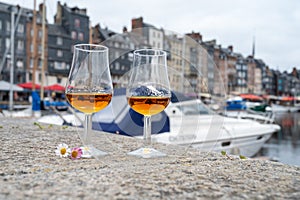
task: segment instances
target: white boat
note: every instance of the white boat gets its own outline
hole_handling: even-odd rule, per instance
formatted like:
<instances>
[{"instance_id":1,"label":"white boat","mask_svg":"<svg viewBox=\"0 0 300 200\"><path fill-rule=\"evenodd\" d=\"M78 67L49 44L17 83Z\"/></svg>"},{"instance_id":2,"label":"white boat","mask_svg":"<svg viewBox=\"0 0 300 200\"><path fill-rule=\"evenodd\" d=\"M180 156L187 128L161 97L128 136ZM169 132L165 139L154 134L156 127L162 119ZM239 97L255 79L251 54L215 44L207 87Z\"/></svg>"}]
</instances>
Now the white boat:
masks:
<instances>
[{"instance_id":1,"label":"white boat","mask_svg":"<svg viewBox=\"0 0 300 200\"><path fill-rule=\"evenodd\" d=\"M255 111L248 109L241 111L227 111L223 114L227 117L242 119L249 119L265 124L271 124L275 123L275 116L273 112L272 111L262 112Z\"/></svg>"},{"instance_id":2,"label":"white boat","mask_svg":"<svg viewBox=\"0 0 300 200\"><path fill-rule=\"evenodd\" d=\"M271 105L272 111L272 112L276 113L277 112L296 112L300 111L300 104L296 104L292 106L282 105L277 104L273 104Z\"/></svg>"},{"instance_id":3,"label":"white boat","mask_svg":"<svg viewBox=\"0 0 300 200\"><path fill-rule=\"evenodd\" d=\"M26 105L28 106L17 107L19 106L14 106L14 109L16 109L12 111L6 110L2 110L3 116L6 117L41 117L41 112L39 111L34 111L33 113L31 105Z\"/></svg>"},{"instance_id":4,"label":"white boat","mask_svg":"<svg viewBox=\"0 0 300 200\"><path fill-rule=\"evenodd\" d=\"M153 139L159 142L165 143L191 146L204 151L220 151L224 150L230 153L238 154L250 157L254 156L259 151L263 145L271 136L275 132L279 131L280 127L275 124L262 124L256 121L237 118L231 118L218 115L212 112L198 100L191 100L193 101L180 102L169 105L166 111L167 114L170 118L171 128L170 132L166 133L157 134L153 136Z\"/></svg>"},{"instance_id":5,"label":"white boat","mask_svg":"<svg viewBox=\"0 0 300 200\"><path fill-rule=\"evenodd\" d=\"M180 100L172 103L161 113L152 117L152 140L158 142L169 144L191 146L203 151L220 151L224 150L230 153L237 153L248 157L252 157L260 150L262 146L271 136L275 132L279 131L280 127L275 124L262 124L253 120L249 120L225 117L217 114L210 110L198 99L183 101ZM93 115L93 128L113 133L117 133L141 138L143 130L143 117L131 110L127 103L126 96L115 94L110 105L104 110ZM39 122L50 123L56 123L61 125L65 122L75 125L81 125L80 121L83 121L83 114L78 115L71 114L62 116L45 116L40 118Z\"/></svg>"}]
</instances>

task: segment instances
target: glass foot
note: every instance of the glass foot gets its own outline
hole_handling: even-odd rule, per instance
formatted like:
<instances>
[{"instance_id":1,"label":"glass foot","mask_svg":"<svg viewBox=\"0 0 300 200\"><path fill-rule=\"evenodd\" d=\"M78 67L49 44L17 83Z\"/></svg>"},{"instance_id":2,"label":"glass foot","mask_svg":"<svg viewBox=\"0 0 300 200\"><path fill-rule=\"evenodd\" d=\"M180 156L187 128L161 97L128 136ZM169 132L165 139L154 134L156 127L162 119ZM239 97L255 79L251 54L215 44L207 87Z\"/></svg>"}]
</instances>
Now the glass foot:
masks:
<instances>
[{"instance_id":1,"label":"glass foot","mask_svg":"<svg viewBox=\"0 0 300 200\"><path fill-rule=\"evenodd\" d=\"M81 147L83 153L81 157L84 158L100 157L103 156L107 155L109 153L107 153L96 148L92 146L83 146L85 147Z\"/></svg>"},{"instance_id":2,"label":"glass foot","mask_svg":"<svg viewBox=\"0 0 300 200\"><path fill-rule=\"evenodd\" d=\"M128 153L128 155L137 156L135 157L149 158L162 157L166 156L166 154L159 151L153 148L140 148L138 149Z\"/></svg>"}]
</instances>

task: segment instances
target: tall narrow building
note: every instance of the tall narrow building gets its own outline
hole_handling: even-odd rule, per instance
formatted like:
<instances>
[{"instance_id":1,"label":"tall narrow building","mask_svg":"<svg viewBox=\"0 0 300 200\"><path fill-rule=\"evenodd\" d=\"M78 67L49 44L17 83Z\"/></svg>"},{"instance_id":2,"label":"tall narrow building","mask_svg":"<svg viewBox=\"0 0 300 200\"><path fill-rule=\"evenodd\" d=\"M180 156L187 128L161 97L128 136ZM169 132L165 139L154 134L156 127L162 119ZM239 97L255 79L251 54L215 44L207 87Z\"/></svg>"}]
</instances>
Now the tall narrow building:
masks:
<instances>
[{"instance_id":1,"label":"tall narrow building","mask_svg":"<svg viewBox=\"0 0 300 200\"><path fill-rule=\"evenodd\" d=\"M48 49L48 74L47 76L48 84L59 83L64 84L66 80L67 75L71 65L74 45L80 43L89 43L89 17L86 12L86 9L81 9L77 7L72 8L67 6L67 4L62 5L60 2L57 2L57 12L54 18L55 23L50 25L49 24L48 38L49 42Z\"/></svg>"}]
</instances>

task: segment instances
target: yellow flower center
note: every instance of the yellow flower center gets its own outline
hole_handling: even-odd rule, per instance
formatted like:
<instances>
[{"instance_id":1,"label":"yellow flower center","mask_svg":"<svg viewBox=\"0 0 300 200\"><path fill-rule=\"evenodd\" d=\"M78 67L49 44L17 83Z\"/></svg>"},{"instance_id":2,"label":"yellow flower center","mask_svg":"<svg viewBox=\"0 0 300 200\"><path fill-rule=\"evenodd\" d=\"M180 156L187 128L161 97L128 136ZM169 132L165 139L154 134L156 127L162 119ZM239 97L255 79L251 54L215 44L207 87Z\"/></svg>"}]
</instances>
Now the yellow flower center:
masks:
<instances>
[{"instance_id":1,"label":"yellow flower center","mask_svg":"<svg viewBox=\"0 0 300 200\"><path fill-rule=\"evenodd\" d=\"M67 152L66 148L61 148L60 153L61 151L61 155L67 154L65 153Z\"/></svg>"},{"instance_id":2,"label":"yellow flower center","mask_svg":"<svg viewBox=\"0 0 300 200\"><path fill-rule=\"evenodd\" d=\"M73 158L77 158L78 154L78 151L72 151L72 156Z\"/></svg>"},{"instance_id":3,"label":"yellow flower center","mask_svg":"<svg viewBox=\"0 0 300 200\"><path fill-rule=\"evenodd\" d=\"M143 151L144 154L149 154L150 153L150 149L148 148L144 148Z\"/></svg>"}]
</instances>

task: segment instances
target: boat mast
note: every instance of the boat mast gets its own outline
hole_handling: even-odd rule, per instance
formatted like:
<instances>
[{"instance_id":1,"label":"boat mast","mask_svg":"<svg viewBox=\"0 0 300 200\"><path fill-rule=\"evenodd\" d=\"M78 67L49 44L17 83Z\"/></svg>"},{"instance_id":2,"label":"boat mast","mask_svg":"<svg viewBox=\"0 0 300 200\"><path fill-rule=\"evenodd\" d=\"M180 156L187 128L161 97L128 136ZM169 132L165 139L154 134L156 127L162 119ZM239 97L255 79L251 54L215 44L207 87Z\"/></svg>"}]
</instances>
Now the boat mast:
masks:
<instances>
[{"instance_id":1,"label":"boat mast","mask_svg":"<svg viewBox=\"0 0 300 200\"><path fill-rule=\"evenodd\" d=\"M36 88L35 87L36 76L37 60L37 40L36 42L37 34L36 17L36 0L34 0L33 17L33 40L32 38L33 46L33 65L32 82L32 91L35 91Z\"/></svg>"},{"instance_id":2,"label":"boat mast","mask_svg":"<svg viewBox=\"0 0 300 200\"><path fill-rule=\"evenodd\" d=\"M42 101L44 98L44 87L45 75L44 71L45 73L45 0L43 0L42 17L42 53L41 57L42 55L41 61L42 61L41 78L41 86L40 95Z\"/></svg>"},{"instance_id":3,"label":"boat mast","mask_svg":"<svg viewBox=\"0 0 300 200\"><path fill-rule=\"evenodd\" d=\"M181 65L181 86L180 84L181 88L180 89L183 94L184 92L184 81L185 65L185 59L183 59ZM186 36L184 33L182 40L182 55L181 53L182 58L185 58L185 55L186 51L185 53L186 43Z\"/></svg>"},{"instance_id":4,"label":"boat mast","mask_svg":"<svg viewBox=\"0 0 300 200\"><path fill-rule=\"evenodd\" d=\"M14 38L15 20L15 7L12 6L11 9L11 27L10 44L11 55L10 62L11 60L10 73L10 83L9 100L9 110L12 111L13 109L13 88L12 90L14 79Z\"/></svg>"}]
</instances>

